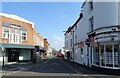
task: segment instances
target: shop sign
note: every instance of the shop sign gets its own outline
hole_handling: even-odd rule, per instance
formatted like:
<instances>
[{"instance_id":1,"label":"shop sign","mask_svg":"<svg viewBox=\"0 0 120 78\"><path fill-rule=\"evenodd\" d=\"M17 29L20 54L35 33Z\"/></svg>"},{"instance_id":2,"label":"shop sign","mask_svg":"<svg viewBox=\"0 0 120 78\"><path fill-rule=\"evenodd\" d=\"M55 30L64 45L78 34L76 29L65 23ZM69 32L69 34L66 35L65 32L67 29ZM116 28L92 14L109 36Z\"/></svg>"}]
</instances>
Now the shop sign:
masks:
<instances>
[{"instance_id":1,"label":"shop sign","mask_svg":"<svg viewBox=\"0 0 120 78\"><path fill-rule=\"evenodd\" d=\"M119 36L116 35L109 35L111 36L106 36L96 37L95 40L108 38L114 38Z\"/></svg>"},{"instance_id":2,"label":"shop sign","mask_svg":"<svg viewBox=\"0 0 120 78\"><path fill-rule=\"evenodd\" d=\"M78 48L84 47L84 42L80 42L79 44L78 42Z\"/></svg>"}]
</instances>

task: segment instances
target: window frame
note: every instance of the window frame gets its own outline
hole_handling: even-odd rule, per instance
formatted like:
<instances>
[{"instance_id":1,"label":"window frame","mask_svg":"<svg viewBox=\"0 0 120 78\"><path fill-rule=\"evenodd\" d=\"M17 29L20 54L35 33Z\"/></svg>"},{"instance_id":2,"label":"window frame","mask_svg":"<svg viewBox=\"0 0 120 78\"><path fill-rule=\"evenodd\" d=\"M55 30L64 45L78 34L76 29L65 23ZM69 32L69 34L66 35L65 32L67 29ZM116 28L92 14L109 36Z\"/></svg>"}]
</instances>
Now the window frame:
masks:
<instances>
[{"instance_id":1,"label":"window frame","mask_svg":"<svg viewBox=\"0 0 120 78\"><path fill-rule=\"evenodd\" d=\"M89 30L91 33L94 29L94 17L92 16L89 20L89 28L90 26Z\"/></svg>"},{"instance_id":2,"label":"window frame","mask_svg":"<svg viewBox=\"0 0 120 78\"><path fill-rule=\"evenodd\" d=\"M27 32L28 31L24 31L22 29L21 34L22 41L26 41L27 41ZM25 32L26 34L26 35L23 35L23 32ZM24 40L23 39L23 37L26 37L26 39Z\"/></svg>"},{"instance_id":3,"label":"window frame","mask_svg":"<svg viewBox=\"0 0 120 78\"><path fill-rule=\"evenodd\" d=\"M9 30L10 32L9 28L3 27L2 28L2 38L9 39ZM3 29L8 29L8 33L3 31L5 30ZM5 34L5 38L4 35L3 34ZM7 33L7 37L6 35Z\"/></svg>"}]
</instances>

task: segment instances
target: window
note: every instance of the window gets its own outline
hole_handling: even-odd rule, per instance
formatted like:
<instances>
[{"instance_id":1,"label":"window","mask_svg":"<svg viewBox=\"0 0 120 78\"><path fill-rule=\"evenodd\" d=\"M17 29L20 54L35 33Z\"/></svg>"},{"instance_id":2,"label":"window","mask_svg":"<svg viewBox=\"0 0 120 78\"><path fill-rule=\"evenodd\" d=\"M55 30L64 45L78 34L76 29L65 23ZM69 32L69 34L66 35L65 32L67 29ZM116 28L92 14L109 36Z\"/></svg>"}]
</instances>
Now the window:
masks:
<instances>
[{"instance_id":1,"label":"window","mask_svg":"<svg viewBox=\"0 0 120 78\"><path fill-rule=\"evenodd\" d=\"M77 36L75 36L75 44L77 44Z\"/></svg>"},{"instance_id":2,"label":"window","mask_svg":"<svg viewBox=\"0 0 120 78\"><path fill-rule=\"evenodd\" d=\"M111 67L113 66L113 58L112 55L113 57L112 52L112 45L107 45L106 48L106 66Z\"/></svg>"},{"instance_id":3,"label":"window","mask_svg":"<svg viewBox=\"0 0 120 78\"><path fill-rule=\"evenodd\" d=\"M22 41L26 41L27 39L27 32L26 31L22 31Z\"/></svg>"},{"instance_id":4,"label":"window","mask_svg":"<svg viewBox=\"0 0 120 78\"><path fill-rule=\"evenodd\" d=\"M81 48L81 56L83 59L83 48Z\"/></svg>"},{"instance_id":5,"label":"window","mask_svg":"<svg viewBox=\"0 0 120 78\"><path fill-rule=\"evenodd\" d=\"M2 37L5 38L9 38L9 29L7 28L3 28L2 31Z\"/></svg>"},{"instance_id":6,"label":"window","mask_svg":"<svg viewBox=\"0 0 120 78\"><path fill-rule=\"evenodd\" d=\"M93 10L93 1L90 1L89 4L90 7L90 11Z\"/></svg>"},{"instance_id":7,"label":"window","mask_svg":"<svg viewBox=\"0 0 120 78\"><path fill-rule=\"evenodd\" d=\"M90 32L94 31L93 30L94 20L93 16L89 19L90 25Z\"/></svg>"},{"instance_id":8,"label":"window","mask_svg":"<svg viewBox=\"0 0 120 78\"><path fill-rule=\"evenodd\" d=\"M16 40L15 38L16 42L16 43L20 43L20 42L19 38L20 40L19 35L16 35Z\"/></svg>"},{"instance_id":9,"label":"window","mask_svg":"<svg viewBox=\"0 0 120 78\"><path fill-rule=\"evenodd\" d=\"M94 63L97 65L99 65L99 59L100 61L99 56L99 47L97 46L98 47L94 47L95 52L93 53L95 53L94 56Z\"/></svg>"},{"instance_id":10,"label":"window","mask_svg":"<svg viewBox=\"0 0 120 78\"><path fill-rule=\"evenodd\" d=\"M71 48L72 46L72 39L70 40L71 44Z\"/></svg>"},{"instance_id":11,"label":"window","mask_svg":"<svg viewBox=\"0 0 120 78\"><path fill-rule=\"evenodd\" d=\"M15 34L15 29L13 28L11 28L10 31L11 34Z\"/></svg>"},{"instance_id":12,"label":"window","mask_svg":"<svg viewBox=\"0 0 120 78\"><path fill-rule=\"evenodd\" d=\"M101 65L104 66L105 66L105 62L104 49L104 45L100 45L100 57Z\"/></svg>"},{"instance_id":13,"label":"window","mask_svg":"<svg viewBox=\"0 0 120 78\"><path fill-rule=\"evenodd\" d=\"M114 63L115 67L118 67L118 65L119 53L118 54L119 50L119 45L114 45Z\"/></svg>"},{"instance_id":14,"label":"window","mask_svg":"<svg viewBox=\"0 0 120 78\"><path fill-rule=\"evenodd\" d=\"M77 24L75 27L75 31L77 31Z\"/></svg>"},{"instance_id":15,"label":"window","mask_svg":"<svg viewBox=\"0 0 120 78\"><path fill-rule=\"evenodd\" d=\"M70 33L72 36L72 31Z\"/></svg>"},{"instance_id":16,"label":"window","mask_svg":"<svg viewBox=\"0 0 120 78\"><path fill-rule=\"evenodd\" d=\"M16 30L16 34L19 35L21 34L21 31L20 30Z\"/></svg>"}]
</instances>

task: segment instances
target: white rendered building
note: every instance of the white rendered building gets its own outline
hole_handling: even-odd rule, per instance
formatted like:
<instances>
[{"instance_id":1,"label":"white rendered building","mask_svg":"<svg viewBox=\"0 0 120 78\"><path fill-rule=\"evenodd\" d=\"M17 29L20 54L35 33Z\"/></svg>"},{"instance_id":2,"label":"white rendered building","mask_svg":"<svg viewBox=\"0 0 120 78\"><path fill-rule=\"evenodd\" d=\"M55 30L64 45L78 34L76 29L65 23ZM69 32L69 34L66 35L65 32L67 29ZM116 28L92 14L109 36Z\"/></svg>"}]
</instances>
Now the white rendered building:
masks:
<instances>
[{"instance_id":1,"label":"white rendered building","mask_svg":"<svg viewBox=\"0 0 120 78\"><path fill-rule=\"evenodd\" d=\"M95 66L107 68L118 69L120 68L120 2L102 2L90 1L88 0L83 3L81 13L78 19L71 28L73 28L70 30L68 29L65 34L65 49L70 48L68 49L72 49L71 55L73 56L73 61L78 63L81 64L86 65L92 67L90 66ZM73 41L74 47L68 47L70 46L70 42L71 38ZM72 35L73 37L68 36L72 30L73 31L74 31Z\"/></svg>"}]
</instances>

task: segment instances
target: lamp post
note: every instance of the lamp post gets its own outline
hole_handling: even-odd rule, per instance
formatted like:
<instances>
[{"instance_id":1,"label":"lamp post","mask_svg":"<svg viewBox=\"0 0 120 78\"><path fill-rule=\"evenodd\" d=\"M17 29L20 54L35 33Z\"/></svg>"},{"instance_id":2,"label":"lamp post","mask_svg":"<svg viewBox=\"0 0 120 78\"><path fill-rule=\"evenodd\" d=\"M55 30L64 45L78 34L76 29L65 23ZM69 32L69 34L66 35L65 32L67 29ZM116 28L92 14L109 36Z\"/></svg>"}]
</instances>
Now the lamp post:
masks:
<instances>
[{"instance_id":1,"label":"lamp post","mask_svg":"<svg viewBox=\"0 0 120 78\"><path fill-rule=\"evenodd\" d=\"M3 57L3 62L2 66L4 66L4 58L5 54L4 49L5 51L4 47L2 47Z\"/></svg>"}]
</instances>

